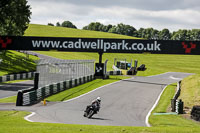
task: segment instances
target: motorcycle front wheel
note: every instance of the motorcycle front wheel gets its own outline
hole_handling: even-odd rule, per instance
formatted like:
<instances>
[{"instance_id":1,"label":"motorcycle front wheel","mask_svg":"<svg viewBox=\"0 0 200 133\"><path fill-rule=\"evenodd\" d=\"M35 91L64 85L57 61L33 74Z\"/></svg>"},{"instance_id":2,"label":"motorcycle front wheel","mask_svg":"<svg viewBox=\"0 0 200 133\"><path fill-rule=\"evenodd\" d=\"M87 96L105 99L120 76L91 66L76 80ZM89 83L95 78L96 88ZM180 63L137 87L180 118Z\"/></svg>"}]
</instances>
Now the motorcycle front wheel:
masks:
<instances>
[{"instance_id":1,"label":"motorcycle front wheel","mask_svg":"<svg viewBox=\"0 0 200 133\"><path fill-rule=\"evenodd\" d=\"M94 115L94 110L90 110L87 117L90 118Z\"/></svg>"}]
</instances>

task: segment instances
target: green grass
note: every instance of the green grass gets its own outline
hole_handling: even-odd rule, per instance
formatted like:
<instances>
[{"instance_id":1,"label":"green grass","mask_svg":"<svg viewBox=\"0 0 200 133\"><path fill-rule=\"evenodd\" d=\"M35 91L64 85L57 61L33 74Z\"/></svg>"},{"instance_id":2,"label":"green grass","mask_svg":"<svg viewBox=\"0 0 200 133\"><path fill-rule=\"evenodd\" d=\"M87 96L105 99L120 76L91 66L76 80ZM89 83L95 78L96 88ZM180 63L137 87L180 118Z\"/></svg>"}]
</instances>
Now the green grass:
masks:
<instances>
[{"instance_id":1,"label":"green grass","mask_svg":"<svg viewBox=\"0 0 200 133\"><path fill-rule=\"evenodd\" d=\"M170 104L170 101L173 97L175 93L176 89L176 87L177 83L173 83L175 84L168 85L167 88L166 87L159 101L158 107L157 105L156 107L152 113L163 113L167 112L167 110Z\"/></svg>"},{"instance_id":2,"label":"green grass","mask_svg":"<svg viewBox=\"0 0 200 133\"><path fill-rule=\"evenodd\" d=\"M194 121L188 120L179 115L150 115L150 122L154 127L146 128L148 127L134 127L112 126L102 126L80 125L61 124L39 123L31 123L24 120L23 117L28 114L27 112L15 111L0 111L0 132L7 133L19 133L17 132L24 133L60 133L64 132L75 133L118 133L181 133L192 133L200 131L200 125ZM145 76L158 74L171 71L172 72L180 72L197 73L198 75L192 76L183 80L183 88L186 87L181 93L181 97L187 106L191 106L199 102L194 100L199 97L200 88L199 88L200 61L200 55L172 55L138 54L103 54L103 60L109 59L108 67L111 71L114 58L126 58L128 61L137 59L139 61L139 65L144 63L147 67L147 70L144 72L139 72L138 75L141 76ZM107 34L109 33L93 32L80 30L76 30L67 28L44 26L40 25L30 25L29 29L26 32L26 36L46 36L69 37L78 37L105 38L105 36L108 38L115 38ZM54 96L51 97L47 100L54 101L62 101L83 94L85 90L89 91L99 86L104 84L103 82L111 83L113 79L101 81L102 80L96 80L80 86L73 88ZM40 53L59 58L64 59L94 59L98 62L98 54L94 53L62 52L40 52ZM166 88L160 100L158 105L152 113L159 112L166 112L170 104L170 100L173 96L175 91L175 86L172 84ZM188 94L185 96L183 96L184 93ZM117 37L116 38L123 38L125 37ZM111 34L114 36L116 34Z\"/></svg>"},{"instance_id":3,"label":"green grass","mask_svg":"<svg viewBox=\"0 0 200 133\"><path fill-rule=\"evenodd\" d=\"M38 58L34 56L30 55L29 58L26 58L26 55L22 53L14 51L7 50L6 54L5 56L2 52L0 55L0 59L4 60L0 63L0 76L14 73L26 72L33 71L36 69L36 64L35 66L34 60L37 60Z\"/></svg>"},{"instance_id":4,"label":"green grass","mask_svg":"<svg viewBox=\"0 0 200 133\"><path fill-rule=\"evenodd\" d=\"M150 122L153 127L139 127L117 126L103 126L87 125L83 125L61 124L43 123L33 122L35 123L27 122L22 118L30 113L19 111L0 111L0 128L0 132L7 133L19 133L17 132L24 133L35 133L33 132L42 133L63 133L61 132L70 133L194 133L198 133L200 129L200 124L191 120L188 120L184 118L179 115L151 115L150 118ZM170 100L173 96L175 91L176 85L177 84L171 84L165 89L157 106L153 111L152 114L156 112L167 112L167 110L170 105ZM97 87L96 82L98 82L101 80L97 80L93 82L89 82L86 86L87 86L85 89L89 88L94 85ZM60 95L62 98L53 97L49 98L53 100L61 99L65 96ZM119 80L119 78L115 79L117 78L115 77L110 78L113 80ZM77 94L76 90L75 93L73 92L70 94ZM103 80L107 82L109 81L107 80ZM125 77L120 77L120 79L123 78ZM64 100L71 98L69 97Z\"/></svg>"},{"instance_id":5,"label":"green grass","mask_svg":"<svg viewBox=\"0 0 200 133\"><path fill-rule=\"evenodd\" d=\"M122 79L126 79L131 77L119 76L110 76L110 79L104 79L106 80L100 79L96 79L90 82L78 86L67 90L59 93L55 95L51 96L47 98L46 99L46 100L51 101L63 101L79 96L88 92L104 85L118 81Z\"/></svg>"},{"instance_id":6,"label":"green grass","mask_svg":"<svg viewBox=\"0 0 200 133\"><path fill-rule=\"evenodd\" d=\"M81 95L95 89L104 85L118 81L124 79L130 78L131 77L123 76L110 76L110 78L108 79L102 80L104 79L96 79L90 82L80 85L76 87L72 88L69 89L59 93L55 95L49 96L51 97L46 98L46 100L51 101L64 101ZM13 97L9 97L0 99L0 103L14 103L16 102L16 98L18 97L14 96L11 96ZM14 83L16 81L9 81L10 83ZM2 83L5 84L7 83Z\"/></svg>"},{"instance_id":7,"label":"green grass","mask_svg":"<svg viewBox=\"0 0 200 133\"><path fill-rule=\"evenodd\" d=\"M25 32L25 35L23 36L34 36L51 37L73 37L90 38L116 38L121 39L119 38L128 39L136 39L138 38L122 35L117 34L102 32L92 31L86 30L82 30L70 28L58 27L43 25L34 24L30 24L28 28Z\"/></svg>"},{"instance_id":8,"label":"green grass","mask_svg":"<svg viewBox=\"0 0 200 133\"><path fill-rule=\"evenodd\" d=\"M176 84L170 84L165 90L162 95L158 105L156 107L152 112L152 114L149 119L150 124L155 127L170 127L168 128L175 127L181 127L185 128L186 127L195 129L196 128L200 128L200 124L193 121L194 120L189 120L185 118L184 118L180 115L153 115L153 113L158 113L162 112L163 113L169 111L170 102L174 95L176 87Z\"/></svg>"},{"instance_id":9,"label":"green grass","mask_svg":"<svg viewBox=\"0 0 200 133\"><path fill-rule=\"evenodd\" d=\"M200 128L200 124L182 117L181 115L153 115L153 113L158 113L162 112L163 113L169 111L170 102L174 95L176 87L176 83L168 86L163 93L160 100L158 105L156 107L152 112L152 114L149 119L149 122L152 126L157 127L181 127L196 128Z\"/></svg>"},{"instance_id":10,"label":"green grass","mask_svg":"<svg viewBox=\"0 0 200 133\"><path fill-rule=\"evenodd\" d=\"M0 99L0 103L16 103L17 96L9 96L11 97L3 98Z\"/></svg>"},{"instance_id":11,"label":"green grass","mask_svg":"<svg viewBox=\"0 0 200 133\"><path fill-rule=\"evenodd\" d=\"M0 130L1 128L0 133L37 133L87 133L198 133L200 129L199 127L183 127L185 126L177 127L149 127L151 128L145 127L136 127L116 126L104 126L86 125L82 125L62 124L42 123L32 123L24 120L23 117L29 114L30 113L19 111L0 111Z\"/></svg>"},{"instance_id":12,"label":"green grass","mask_svg":"<svg viewBox=\"0 0 200 133\"><path fill-rule=\"evenodd\" d=\"M178 72L199 73L200 75L200 55L181 55L149 54L136 54L114 53L104 53L103 56L103 60L104 62L107 58L109 60L108 63L108 70L112 70L112 66L114 63L114 58L122 58L127 59L128 62L131 62L131 59L139 61L139 65L144 64L146 65L148 69L144 72L140 72L139 71L138 76L146 76L158 74L171 71L172 72ZM57 27L41 25L34 24L30 24L28 29L26 30L25 35L26 36L39 36L60 37L74 37L101 38L116 38L131 39L135 39L137 38L121 35L108 33L92 31L84 30L73 29L69 28ZM97 53L72 52L63 52L41 51L38 53L44 54L58 58L65 59L92 59L96 60L97 63L99 59L99 57Z\"/></svg>"},{"instance_id":13,"label":"green grass","mask_svg":"<svg viewBox=\"0 0 200 133\"><path fill-rule=\"evenodd\" d=\"M14 83L21 82L29 80L32 80L32 78L30 79L28 79L24 80L26 79L22 80L16 80L4 82L0 83L0 85L9 84Z\"/></svg>"},{"instance_id":14,"label":"green grass","mask_svg":"<svg viewBox=\"0 0 200 133\"><path fill-rule=\"evenodd\" d=\"M192 109L193 106L196 105L200 105L200 74L195 74L197 75L192 75L188 77L183 80L182 79L181 87L181 91L180 100L181 98L184 102L184 106L187 110L187 108Z\"/></svg>"},{"instance_id":15,"label":"green grass","mask_svg":"<svg viewBox=\"0 0 200 133\"><path fill-rule=\"evenodd\" d=\"M159 74L167 72L178 72L195 73L199 73L200 75L200 55L176 55L156 54L132 54L108 53L104 53L103 56L103 63L107 58L108 60L108 70L112 70L112 66L114 63L114 58L123 58L130 62L131 62L131 59L136 60L138 60L138 66L142 64L146 64L147 70L143 72L138 72L137 76L146 76ZM72 52L58 52L48 51L50 52L44 51L39 51L39 53L62 59L94 59L97 63L99 59L99 57L97 53L92 53Z\"/></svg>"}]
</instances>

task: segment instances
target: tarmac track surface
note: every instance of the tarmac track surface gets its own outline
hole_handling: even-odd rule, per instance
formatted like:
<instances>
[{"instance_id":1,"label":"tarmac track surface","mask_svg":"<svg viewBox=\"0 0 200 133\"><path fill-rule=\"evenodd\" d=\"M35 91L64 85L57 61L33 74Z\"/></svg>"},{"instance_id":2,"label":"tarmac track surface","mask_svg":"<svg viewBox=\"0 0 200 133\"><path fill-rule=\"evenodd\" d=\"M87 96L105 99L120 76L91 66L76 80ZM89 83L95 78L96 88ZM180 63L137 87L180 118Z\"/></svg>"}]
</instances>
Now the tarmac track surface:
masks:
<instances>
[{"instance_id":1,"label":"tarmac track surface","mask_svg":"<svg viewBox=\"0 0 200 133\"><path fill-rule=\"evenodd\" d=\"M27 81L24 81L15 83L5 84L0 85L0 98L3 98L16 95L18 91L19 90L26 89L34 86L33 83L33 81L31 80Z\"/></svg>"},{"instance_id":2,"label":"tarmac track surface","mask_svg":"<svg viewBox=\"0 0 200 133\"><path fill-rule=\"evenodd\" d=\"M166 85L176 82L187 76L192 75L188 73L182 73L170 72L164 74L148 77L134 77L130 79L117 82L111 85L105 86L85 95L79 97L72 100L67 101L48 105L37 108L34 109L35 114L27 119L36 122L63 123L70 124L98 125L126 126L147 126L145 122L146 116L153 106L158 98L158 97ZM95 114L92 119L88 119L83 117L83 113L87 105L89 105L91 101L98 96L102 98L101 108L98 114Z\"/></svg>"}]
</instances>

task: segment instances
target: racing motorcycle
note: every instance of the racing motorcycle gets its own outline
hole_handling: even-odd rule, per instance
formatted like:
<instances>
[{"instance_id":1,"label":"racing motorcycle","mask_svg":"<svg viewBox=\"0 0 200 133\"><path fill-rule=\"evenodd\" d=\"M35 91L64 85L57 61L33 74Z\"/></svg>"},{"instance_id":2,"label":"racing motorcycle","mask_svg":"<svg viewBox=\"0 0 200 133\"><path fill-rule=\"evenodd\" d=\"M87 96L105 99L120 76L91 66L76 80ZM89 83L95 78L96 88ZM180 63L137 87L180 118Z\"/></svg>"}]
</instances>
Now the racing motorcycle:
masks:
<instances>
[{"instance_id":1,"label":"racing motorcycle","mask_svg":"<svg viewBox=\"0 0 200 133\"><path fill-rule=\"evenodd\" d=\"M95 114L97 114L97 110L98 110L97 106L93 105L89 105L91 106L88 106L86 110L84 111L84 115L82 116L89 118L90 118Z\"/></svg>"}]
</instances>

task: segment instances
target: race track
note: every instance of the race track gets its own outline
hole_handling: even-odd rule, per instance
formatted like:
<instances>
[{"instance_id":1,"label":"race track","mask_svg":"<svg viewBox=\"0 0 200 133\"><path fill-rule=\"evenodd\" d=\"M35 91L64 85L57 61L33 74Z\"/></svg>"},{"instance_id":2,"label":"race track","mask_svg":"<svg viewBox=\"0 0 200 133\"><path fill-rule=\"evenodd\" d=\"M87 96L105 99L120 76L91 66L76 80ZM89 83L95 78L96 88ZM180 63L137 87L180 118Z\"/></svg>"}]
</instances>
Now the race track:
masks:
<instances>
[{"instance_id":1,"label":"race track","mask_svg":"<svg viewBox=\"0 0 200 133\"><path fill-rule=\"evenodd\" d=\"M155 103L158 97L167 84L176 82L187 76L192 75L187 73L180 73L171 72L163 74L149 77L134 77L130 79L117 82L113 84L99 88L92 92L75 99L68 101L52 104L51 104L37 108L33 111L37 114L27 118L31 121L38 122L60 123L73 124L96 125L128 126L147 126L146 122L145 122L147 114ZM89 105L91 101L99 95L102 99L102 103L101 108L99 113L94 115L92 119L88 119L83 116L83 112L88 104Z\"/></svg>"},{"instance_id":2,"label":"race track","mask_svg":"<svg viewBox=\"0 0 200 133\"><path fill-rule=\"evenodd\" d=\"M17 95L18 90L26 89L34 86L33 81L31 80L27 81L24 81L15 83L5 84L0 85L0 98L3 98L12 96Z\"/></svg>"}]
</instances>

